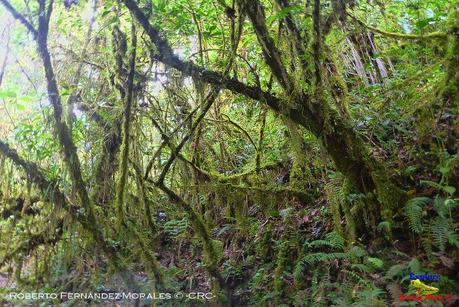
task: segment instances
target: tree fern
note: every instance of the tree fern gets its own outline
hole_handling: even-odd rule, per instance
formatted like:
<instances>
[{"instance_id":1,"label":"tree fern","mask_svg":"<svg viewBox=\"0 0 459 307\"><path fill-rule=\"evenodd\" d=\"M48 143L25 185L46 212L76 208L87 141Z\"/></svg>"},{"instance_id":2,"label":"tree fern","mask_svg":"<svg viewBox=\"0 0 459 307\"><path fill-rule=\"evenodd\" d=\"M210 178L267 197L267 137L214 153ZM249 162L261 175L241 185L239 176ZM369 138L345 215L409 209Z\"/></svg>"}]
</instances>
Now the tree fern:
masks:
<instances>
[{"instance_id":1,"label":"tree fern","mask_svg":"<svg viewBox=\"0 0 459 307\"><path fill-rule=\"evenodd\" d=\"M427 203L431 201L431 199L426 197L417 197L408 201L406 205L405 212L406 216L407 216L410 228L413 232L420 234L421 233L423 229L422 220L422 212L423 208Z\"/></svg>"}]
</instances>

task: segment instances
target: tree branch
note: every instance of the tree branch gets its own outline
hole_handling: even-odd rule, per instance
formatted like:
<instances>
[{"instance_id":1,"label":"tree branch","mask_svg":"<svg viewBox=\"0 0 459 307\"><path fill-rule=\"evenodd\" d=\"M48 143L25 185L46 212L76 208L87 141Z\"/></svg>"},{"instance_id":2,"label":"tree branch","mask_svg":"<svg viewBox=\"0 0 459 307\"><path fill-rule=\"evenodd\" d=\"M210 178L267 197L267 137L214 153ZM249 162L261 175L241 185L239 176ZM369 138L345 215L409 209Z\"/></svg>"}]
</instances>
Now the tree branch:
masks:
<instances>
[{"instance_id":1,"label":"tree branch","mask_svg":"<svg viewBox=\"0 0 459 307\"><path fill-rule=\"evenodd\" d=\"M173 52L167 41L160 36L159 31L150 24L146 16L138 6L134 0L122 0L143 28L152 41L157 46L158 53L155 58L163 63L180 71L185 75L194 77L203 81L229 90L255 100L265 103L273 109L280 112L282 103L279 98L265 91L258 87L247 85L235 79L227 77L220 73L203 68L196 65L189 61L182 61Z\"/></svg>"},{"instance_id":2,"label":"tree branch","mask_svg":"<svg viewBox=\"0 0 459 307\"><path fill-rule=\"evenodd\" d=\"M411 39L415 40L420 39L445 39L447 38L447 34L442 32L433 32L431 33L418 35L414 34L406 34L391 32L384 31L369 25L360 20L348 12L347 15L349 16L355 21L362 26L376 33L389 37L401 39Z\"/></svg>"},{"instance_id":3,"label":"tree branch","mask_svg":"<svg viewBox=\"0 0 459 307\"><path fill-rule=\"evenodd\" d=\"M118 217L121 221L123 215L123 211L125 188L128 172L128 161L130 141L129 139L132 111L131 113L132 108L133 98L134 82L136 58L136 53L137 43L135 27L133 21L131 32L131 53L129 61L129 71L127 79L127 88L124 114L125 116L123 123L123 148L121 152L121 173L119 183L117 190L116 207Z\"/></svg>"},{"instance_id":4,"label":"tree branch","mask_svg":"<svg viewBox=\"0 0 459 307\"><path fill-rule=\"evenodd\" d=\"M0 3L2 3L6 9L10 12L12 16L23 24L32 34L34 39L37 39L38 35L38 33L29 21L21 14L6 0L0 0Z\"/></svg>"},{"instance_id":5,"label":"tree branch","mask_svg":"<svg viewBox=\"0 0 459 307\"><path fill-rule=\"evenodd\" d=\"M17 151L13 149L6 143L0 140L0 152L5 156L12 160L15 164L23 168L26 172L30 178L37 186L40 190L44 191L48 191L51 186L52 188L51 193L45 193L49 201L51 201L55 203L57 207L60 207L65 209L71 213L76 214L76 208L69 205L66 200L65 195L61 193L56 183L51 182L47 180L45 176L39 170L37 165L31 162L27 161L23 159L18 155Z\"/></svg>"},{"instance_id":6,"label":"tree branch","mask_svg":"<svg viewBox=\"0 0 459 307\"><path fill-rule=\"evenodd\" d=\"M293 37L294 43L295 48L300 62L303 73L307 73L307 68L308 64L306 60L306 55L307 37L303 39L292 15L291 12L287 12L287 14L284 19L288 30ZM289 0L276 0L278 5L282 9L287 9L290 5ZM306 32L305 35L306 36Z\"/></svg>"},{"instance_id":7,"label":"tree branch","mask_svg":"<svg viewBox=\"0 0 459 307\"><path fill-rule=\"evenodd\" d=\"M321 25L320 4L320 0L314 0L313 19L313 27L315 36L313 46L313 52L315 72L315 79L317 87L320 87L322 83L322 72L321 74L322 68L321 62L322 48L322 40Z\"/></svg>"},{"instance_id":8,"label":"tree branch","mask_svg":"<svg viewBox=\"0 0 459 307\"><path fill-rule=\"evenodd\" d=\"M219 88L211 88L210 92L205 100L206 102L201 113L194 123L187 135L184 137L177 147L173 150L169 159L166 163L156 183L162 185L162 184L169 169L176 157L179 155L180 151L189 139L193 134L199 124L205 116L210 108L217 97L219 92Z\"/></svg>"},{"instance_id":9,"label":"tree branch","mask_svg":"<svg viewBox=\"0 0 459 307\"><path fill-rule=\"evenodd\" d=\"M265 23L266 18L263 7L258 0L242 0L241 2L251 21L258 40L262 48L263 53L266 62L269 66L273 74L281 85L288 93L293 93L294 87L289 75L281 59L280 52L270 35Z\"/></svg>"}]
</instances>

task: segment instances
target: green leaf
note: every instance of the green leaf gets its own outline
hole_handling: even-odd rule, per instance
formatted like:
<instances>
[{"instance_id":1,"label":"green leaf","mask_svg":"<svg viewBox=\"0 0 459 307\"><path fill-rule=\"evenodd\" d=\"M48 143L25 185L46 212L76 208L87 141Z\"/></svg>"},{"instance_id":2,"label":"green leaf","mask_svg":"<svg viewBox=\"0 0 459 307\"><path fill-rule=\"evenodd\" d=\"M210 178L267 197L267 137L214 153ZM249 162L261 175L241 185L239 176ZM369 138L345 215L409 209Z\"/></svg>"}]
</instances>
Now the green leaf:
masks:
<instances>
[{"instance_id":1,"label":"green leaf","mask_svg":"<svg viewBox=\"0 0 459 307\"><path fill-rule=\"evenodd\" d=\"M25 106L19 103L15 103L17 104L14 104L15 109L19 111L21 111L25 110Z\"/></svg>"},{"instance_id":2,"label":"green leaf","mask_svg":"<svg viewBox=\"0 0 459 307\"><path fill-rule=\"evenodd\" d=\"M68 88L63 88L60 93L62 97L63 96L69 96L71 94L71 90Z\"/></svg>"},{"instance_id":3,"label":"green leaf","mask_svg":"<svg viewBox=\"0 0 459 307\"><path fill-rule=\"evenodd\" d=\"M286 17L290 12L294 12L294 11L298 12L302 10L302 7L299 5L295 5L293 6L289 6L284 8L276 13L277 14L272 15L266 19L266 23L269 25L271 25L274 21L282 19Z\"/></svg>"},{"instance_id":4,"label":"green leaf","mask_svg":"<svg viewBox=\"0 0 459 307\"><path fill-rule=\"evenodd\" d=\"M435 21L435 18L429 18L421 20L417 22L416 21L416 26L418 29L422 29L429 25L431 23L429 22Z\"/></svg>"},{"instance_id":5,"label":"green leaf","mask_svg":"<svg viewBox=\"0 0 459 307\"><path fill-rule=\"evenodd\" d=\"M2 91L0 89L0 98L13 98L17 96L16 93L16 92L8 90Z\"/></svg>"},{"instance_id":6,"label":"green leaf","mask_svg":"<svg viewBox=\"0 0 459 307\"><path fill-rule=\"evenodd\" d=\"M451 195L453 195L455 193L456 189L455 187L451 186L443 186L442 189L447 193Z\"/></svg>"},{"instance_id":7,"label":"green leaf","mask_svg":"<svg viewBox=\"0 0 459 307\"><path fill-rule=\"evenodd\" d=\"M29 103L35 101L35 98L30 96L22 96L17 99L22 102Z\"/></svg>"},{"instance_id":8,"label":"green leaf","mask_svg":"<svg viewBox=\"0 0 459 307\"><path fill-rule=\"evenodd\" d=\"M421 271L422 266L418 259L414 258L412 258L412 259L408 264L408 266L412 272L417 272Z\"/></svg>"},{"instance_id":9,"label":"green leaf","mask_svg":"<svg viewBox=\"0 0 459 307\"><path fill-rule=\"evenodd\" d=\"M457 190L453 187L451 186L444 186L440 184L433 181L427 180L421 180L420 182L421 184L425 184L432 187L436 188L437 190L441 190L451 195L455 193L454 192Z\"/></svg>"}]
</instances>

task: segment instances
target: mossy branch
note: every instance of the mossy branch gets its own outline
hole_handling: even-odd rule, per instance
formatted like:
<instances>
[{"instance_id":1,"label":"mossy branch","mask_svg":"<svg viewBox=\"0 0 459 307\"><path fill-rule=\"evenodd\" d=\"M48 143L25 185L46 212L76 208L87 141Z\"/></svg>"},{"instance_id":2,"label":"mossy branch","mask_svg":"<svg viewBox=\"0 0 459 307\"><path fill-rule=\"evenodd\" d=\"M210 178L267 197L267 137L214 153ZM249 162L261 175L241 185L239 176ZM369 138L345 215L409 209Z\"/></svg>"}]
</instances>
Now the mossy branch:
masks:
<instances>
[{"instance_id":1,"label":"mossy branch","mask_svg":"<svg viewBox=\"0 0 459 307\"><path fill-rule=\"evenodd\" d=\"M180 152L183 147L193 134L200 123L203 119L218 96L220 89L217 87L212 87L209 93L205 99L205 105L204 105L201 113L193 124L190 130L186 136L182 140L179 144L172 152L170 157L166 163L157 181L160 185L163 183L168 171L171 166L173 162L178 156Z\"/></svg>"},{"instance_id":2,"label":"mossy branch","mask_svg":"<svg viewBox=\"0 0 459 307\"><path fill-rule=\"evenodd\" d=\"M127 80L127 88L124 112L123 131L123 146L121 154L120 176L117 189L116 206L117 216L120 221L123 217L123 209L125 190L128 172L128 161L130 140L129 139L131 120L131 114L133 99L134 82L136 59L137 38L134 24L132 24L131 35L131 52L129 62L129 72Z\"/></svg>"},{"instance_id":3,"label":"mossy branch","mask_svg":"<svg viewBox=\"0 0 459 307\"><path fill-rule=\"evenodd\" d=\"M270 35L265 22L266 18L263 7L258 0L242 0L241 4L244 10L250 19L263 53L266 63L271 69L274 76L281 86L285 89L287 93L292 93L294 89L293 83L281 58L281 53L274 42L274 41Z\"/></svg>"},{"instance_id":4,"label":"mossy branch","mask_svg":"<svg viewBox=\"0 0 459 307\"><path fill-rule=\"evenodd\" d=\"M263 194L284 195L292 196L296 197L306 204L313 201L315 195L307 193L301 190L289 187L267 186L252 186L238 185L227 182L226 183L218 182L219 183L214 183L203 185L199 185L207 187L214 188L222 187L246 192L251 192L251 191Z\"/></svg>"},{"instance_id":5,"label":"mossy branch","mask_svg":"<svg viewBox=\"0 0 459 307\"><path fill-rule=\"evenodd\" d=\"M445 39L447 38L447 34L442 32L435 32L424 34L416 35L418 34L407 34L391 32L385 31L369 25L360 20L348 12L347 15L349 16L359 24L364 27L374 32L388 37L400 39L410 39L414 40L425 39Z\"/></svg>"}]
</instances>

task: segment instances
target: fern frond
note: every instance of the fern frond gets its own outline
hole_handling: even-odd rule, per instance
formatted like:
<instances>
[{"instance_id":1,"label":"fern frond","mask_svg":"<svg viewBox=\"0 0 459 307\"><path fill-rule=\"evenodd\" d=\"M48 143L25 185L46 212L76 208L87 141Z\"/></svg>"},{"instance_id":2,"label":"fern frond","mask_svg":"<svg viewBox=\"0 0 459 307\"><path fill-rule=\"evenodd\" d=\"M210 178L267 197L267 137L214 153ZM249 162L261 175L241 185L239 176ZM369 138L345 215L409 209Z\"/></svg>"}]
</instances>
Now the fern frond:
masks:
<instances>
[{"instance_id":1,"label":"fern frond","mask_svg":"<svg viewBox=\"0 0 459 307\"><path fill-rule=\"evenodd\" d=\"M185 233L188 228L188 220L185 216L183 219L179 220L171 220L164 223L164 229L167 234L173 237L176 237L184 233Z\"/></svg>"},{"instance_id":2,"label":"fern frond","mask_svg":"<svg viewBox=\"0 0 459 307\"><path fill-rule=\"evenodd\" d=\"M399 301L400 295L402 294L402 290L400 285L396 283L391 283L387 285L386 288L390 294L391 297L393 302L395 302Z\"/></svg>"},{"instance_id":3,"label":"fern frond","mask_svg":"<svg viewBox=\"0 0 459 307\"><path fill-rule=\"evenodd\" d=\"M294 281L296 285L300 285L301 283L304 267L304 265L302 261L301 260L296 263L293 273Z\"/></svg>"},{"instance_id":4,"label":"fern frond","mask_svg":"<svg viewBox=\"0 0 459 307\"><path fill-rule=\"evenodd\" d=\"M457 246L455 247L459 248L459 234L454 231L449 231L447 235L448 239L448 242L452 245Z\"/></svg>"},{"instance_id":5,"label":"fern frond","mask_svg":"<svg viewBox=\"0 0 459 307\"><path fill-rule=\"evenodd\" d=\"M448 220L439 216L433 221L431 228L433 240L438 248L442 251L446 250L445 249L445 245L448 239Z\"/></svg>"},{"instance_id":6,"label":"fern frond","mask_svg":"<svg viewBox=\"0 0 459 307\"><path fill-rule=\"evenodd\" d=\"M390 233L391 231L391 223L388 221L383 221L378 224L377 229L382 232Z\"/></svg>"},{"instance_id":7,"label":"fern frond","mask_svg":"<svg viewBox=\"0 0 459 307\"><path fill-rule=\"evenodd\" d=\"M308 249L310 249L316 247L328 247L332 248L334 247L333 244L326 240L315 240L311 242L308 242L306 245Z\"/></svg>"},{"instance_id":8,"label":"fern frond","mask_svg":"<svg viewBox=\"0 0 459 307\"><path fill-rule=\"evenodd\" d=\"M371 283L368 280L356 273L355 272L344 269L343 268L342 272L349 276L349 277L353 279L358 283L365 286L366 287L371 287Z\"/></svg>"},{"instance_id":9,"label":"fern frond","mask_svg":"<svg viewBox=\"0 0 459 307\"><path fill-rule=\"evenodd\" d=\"M316 263L319 263L333 260L338 259L344 259L348 258L348 254L346 253L339 252L337 253L316 253L308 255L302 258L302 262L307 265L312 265Z\"/></svg>"},{"instance_id":10,"label":"fern frond","mask_svg":"<svg viewBox=\"0 0 459 307\"><path fill-rule=\"evenodd\" d=\"M439 191L443 191L450 195L452 195L454 194L456 190L455 187L442 184L438 183L428 180L421 180L420 182L421 184L425 184L429 186L433 187Z\"/></svg>"},{"instance_id":11,"label":"fern frond","mask_svg":"<svg viewBox=\"0 0 459 307\"><path fill-rule=\"evenodd\" d=\"M363 273L371 273L373 272L372 268L364 264L360 263L356 263L351 265L351 269L354 270L359 271Z\"/></svg>"},{"instance_id":12,"label":"fern frond","mask_svg":"<svg viewBox=\"0 0 459 307\"><path fill-rule=\"evenodd\" d=\"M457 206L459 205L459 199L443 198L437 197L435 200L434 204L434 208L438 215L442 217L442 218L446 218L451 215L452 210Z\"/></svg>"},{"instance_id":13,"label":"fern frond","mask_svg":"<svg viewBox=\"0 0 459 307\"><path fill-rule=\"evenodd\" d=\"M349 257L350 258L357 259L363 257L367 255L367 251L363 248L359 246L352 246L348 253Z\"/></svg>"},{"instance_id":14,"label":"fern frond","mask_svg":"<svg viewBox=\"0 0 459 307\"><path fill-rule=\"evenodd\" d=\"M423 228L422 221L422 212L423 208L427 203L431 201L431 199L426 197L419 197L411 199L407 202L405 210L405 213L408 219L409 225L411 230L414 232L419 234L422 233Z\"/></svg>"},{"instance_id":15,"label":"fern frond","mask_svg":"<svg viewBox=\"0 0 459 307\"><path fill-rule=\"evenodd\" d=\"M344 247L345 240L344 237L339 234L335 232L331 232L326 235L326 240L331 243L333 247L337 249L342 250Z\"/></svg>"},{"instance_id":16,"label":"fern frond","mask_svg":"<svg viewBox=\"0 0 459 307\"><path fill-rule=\"evenodd\" d=\"M431 237L421 237L421 243L426 253L427 258L431 261L433 260L432 251L433 253L432 246L432 242L430 238Z\"/></svg>"},{"instance_id":17,"label":"fern frond","mask_svg":"<svg viewBox=\"0 0 459 307\"><path fill-rule=\"evenodd\" d=\"M421 271L422 266L420 261L416 258L412 258L410 262L409 261L408 266L411 272L417 272Z\"/></svg>"},{"instance_id":18,"label":"fern frond","mask_svg":"<svg viewBox=\"0 0 459 307\"><path fill-rule=\"evenodd\" d=\"M374 289L366 290L362 291L358 293L358 298L356 302L351 305L355 307L380 306L385 306L385 303L378 299L378 297L383 295L384 293L385 292L378 288L372 288Z\"/></svg>"},{"instance_id":19,"label":"fern frond","mask_svg":"<svg viewBox=\"0 0 459 307\"><path fill-rule=\"evenodd\" d=\"M383 260L382 260L378 258L372 257L368 257L367 262L373 267L377 269L381 269L382 268L384 264Z\"/></svg>"},{"instance_id":20,"label":"fern frond","mask_svg":"<svg viewBox=\"0 0 459 307\"><path fill-rule=\"evenodd\" d=\"M304 243L308 247L306 248L319 247L328 247L334 250L343 250L344 246L345 240L342 236L335 232L331 232L326 235L326 239L324 240L313 240L315 241Z\"/></svg>"},{"instance_id":21,"label":"fern frond","mask_svg":"<svg viewBox=\"0 0 459 307\"><path fill-rule=\"evenodd\" d=\"M341 253L316 253L307 255L303 257L296 263L294 271L294 278L297 283L301 282L302 275L306 266L310 266L317 263L325 262L337 259L343 259L348 258L348 254L340 252Z\"/></svg>"},{"instance_id":22,"label":"fern frond","mask_svg":"<svg viewBox=\"0 0 459 307\"><path fill-rule=\"evenodd\" d=\"M386 273L386 279L392 279L395 277L403 275L403 273L405 269L405 265L399 264L393 265L395 266L390 267Z\"/></svg>"}]
</instances>

